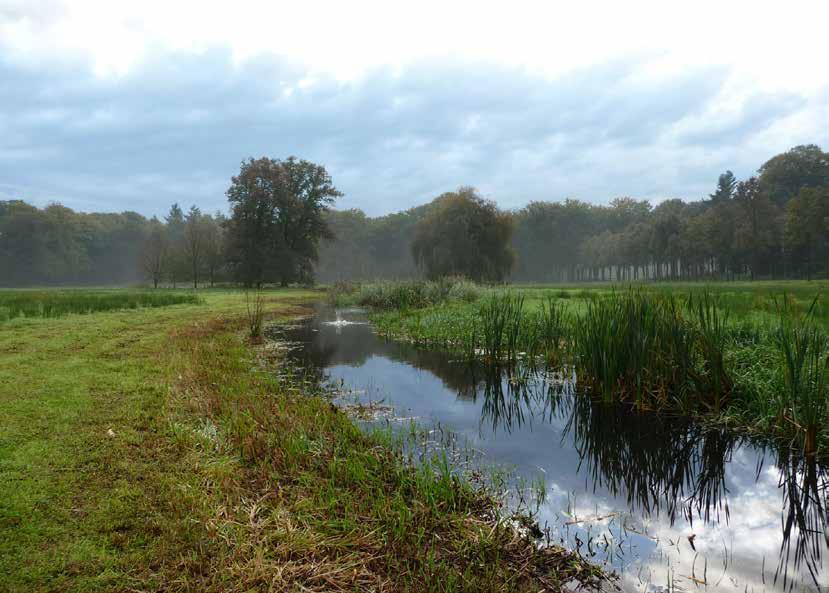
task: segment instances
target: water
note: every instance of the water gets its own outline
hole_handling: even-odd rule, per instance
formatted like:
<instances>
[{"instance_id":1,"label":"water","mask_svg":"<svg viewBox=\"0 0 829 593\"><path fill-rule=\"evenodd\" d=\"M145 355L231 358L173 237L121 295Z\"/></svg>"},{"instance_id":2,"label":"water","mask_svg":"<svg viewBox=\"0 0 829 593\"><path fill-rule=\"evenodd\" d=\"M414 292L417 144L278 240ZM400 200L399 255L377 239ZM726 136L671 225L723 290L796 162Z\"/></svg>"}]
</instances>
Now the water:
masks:
<instances>
[{"instance_id":1,"label":"water","mask_svg":"<svg viewBox=\"0 0 829 593\"><path fill-rule=\"evenodd\" d=\"M420 424L446 426L480 454L485 463L508 467L518 479L543 480L547 494L536 515L548 537L619 573L623 589L630 591L829 591L825 510L829 493L829 468L795 454L720 430L706 430L687 419L636 413L626 407L597 405L576 394L574 378L567 373L540 374L525 381L513 381L504 373L475 369L443 352L427 351L377 337L361 311L320 309L316 316L283 333L282 337L299 343L292 356L364 404L381 402L401 418L417 418Z\"/></svg>"}]
</instances>

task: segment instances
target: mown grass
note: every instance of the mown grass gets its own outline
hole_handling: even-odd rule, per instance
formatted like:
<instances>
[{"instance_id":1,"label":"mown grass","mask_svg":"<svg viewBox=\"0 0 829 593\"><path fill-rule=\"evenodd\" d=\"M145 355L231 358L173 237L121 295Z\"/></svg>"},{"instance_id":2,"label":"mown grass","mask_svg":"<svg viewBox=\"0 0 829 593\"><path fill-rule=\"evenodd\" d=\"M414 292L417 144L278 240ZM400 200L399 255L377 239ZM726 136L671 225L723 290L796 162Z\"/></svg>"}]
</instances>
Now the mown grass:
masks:
<instances>
[{"instance_id":1,"label":"mown grass","mask_svg":"<svg viewBox=\"0 0 829 593\"><path fill-rule=\"evenodd\" d=\"M162 307L186 303L191 304L199 302L199 297L191 292L128 290L80 290L0 290L0 322L7 321L20 317L33 317L56 318L71 314L87 314L105 311L151 307Z\"/></svg>"},{"instance_id":2,"label":"mown grass","mask_svg":"<svg viewBox=\"0 0 829 593\"><path fill-rule=\"evenodd\" d=\"M759 285L752 291L741 285L608 287L568 289L490 289L475 303L450 302L418 310L380 311L372 316L382 333L428 346L446 348L504 365L523 358L525 364L574 364L582 390L607 402L629 402L640 408L702 415L768 434L797 438L810 454L829 442L829 353L827 308L815 295L824 285L802 283Z\"/></svg>"},{"instance_id":3,"label":"mown grass","mask_svg":"<svg viewBox=\"0 0 829 593\"><path fill-rule=\"evenodd\" d=\"M458 479L441 458L411 467L382 435L366 435L327 401L270 370L281 354L267 346L249 343L243 294L217 290L206 294L202 306L188 304L50 319L16 317L0 330L0 404L3 410L3 431L0 435L0 591L449 591L556 590L564 580L596 576L596 572L560 549L539 550L498 519L493 499ZM301 312L292 304L319 296L307 292L283 291L263 294L267 317L284 317Z\"/></svg>"}]
</instances>

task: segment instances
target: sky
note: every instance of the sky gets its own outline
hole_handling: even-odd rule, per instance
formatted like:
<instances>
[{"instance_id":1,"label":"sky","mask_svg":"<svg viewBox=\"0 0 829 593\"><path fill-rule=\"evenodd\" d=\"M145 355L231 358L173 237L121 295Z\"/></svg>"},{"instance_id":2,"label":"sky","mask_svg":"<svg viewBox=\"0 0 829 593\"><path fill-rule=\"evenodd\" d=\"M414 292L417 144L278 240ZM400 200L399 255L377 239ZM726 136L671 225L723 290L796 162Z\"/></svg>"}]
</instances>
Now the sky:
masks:
<instances>
[{"instance_id":1,"label":"sky","mask_svg":"<svg viewBox=\"0 0 829 593\"><path fill-rule=\"evenodd\" d=\"M380 215L413 207L462 185L471 185L504 208L518 208L530 201L576 198L600 204L625 195L656 202L668 198L698 199L712 192L719 174L729 168L740 178L750 177L770 157L799 144L829 145L829 70L826 66L825 25L829 16L829 2L683 2L482 2L252 2L61 0L0 0L0 199L22 199L40 206L56 201L81 211L133 211L160 216L175 202L209 211L227 210L225 191L244 158L299 156L325 166L344 195L336 206Z\"/></svg>"}]
</instances>

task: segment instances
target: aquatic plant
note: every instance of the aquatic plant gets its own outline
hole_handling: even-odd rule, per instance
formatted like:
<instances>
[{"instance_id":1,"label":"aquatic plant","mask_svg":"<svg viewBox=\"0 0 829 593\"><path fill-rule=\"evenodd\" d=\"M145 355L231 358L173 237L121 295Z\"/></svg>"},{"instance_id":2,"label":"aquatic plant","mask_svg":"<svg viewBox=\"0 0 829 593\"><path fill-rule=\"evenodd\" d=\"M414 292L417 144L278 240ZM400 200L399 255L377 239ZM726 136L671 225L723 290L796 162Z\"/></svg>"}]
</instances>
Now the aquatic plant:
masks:
<instances>
[{"instance_id":1,"label":"aquatic plant","mask_svg":"<svg viewBox=\"0 0 829 593\"><path fill-rule=\"evenodd\" d=\"M513 363L518 359L520 340L522 335L524 296L509 293L491 295L479 308L481 349L486 360L496 363L502 362Z\"/></svg>"},{"instance_id":2,"label":"aquatic plant","mask_svg":"<svg viewBox=\"0 0 829 593\"><path fill-rule=\"evenodd\" d=\"M805 454L814 454L817 450L818 432L829 416L829 337L815 326L811 319L811 312L817 302L816 299L812 307L805 317L799 318L793 315L782 315L776 338L783 364L786 390L782 402L785 407L782 411L802 435Z\"/></svg>"},{"instance_id":3,"label":"aquatic plant","mask_svg":"<svg viewBox=\"0 0 829 593\"><path fill-rule=\"evenodd\" d=\"M696 383L696 390L713 412L718 413L726 402L733 388L733 383L726 368L724 357L729 334L728 327L728 312L721 307L717 298L707 290L699 293L692 294L688 301L688 308L695 317L696 340L699 354L702 360L702 367L700 371L691 375Z\"/></svg>"}]
</instances>

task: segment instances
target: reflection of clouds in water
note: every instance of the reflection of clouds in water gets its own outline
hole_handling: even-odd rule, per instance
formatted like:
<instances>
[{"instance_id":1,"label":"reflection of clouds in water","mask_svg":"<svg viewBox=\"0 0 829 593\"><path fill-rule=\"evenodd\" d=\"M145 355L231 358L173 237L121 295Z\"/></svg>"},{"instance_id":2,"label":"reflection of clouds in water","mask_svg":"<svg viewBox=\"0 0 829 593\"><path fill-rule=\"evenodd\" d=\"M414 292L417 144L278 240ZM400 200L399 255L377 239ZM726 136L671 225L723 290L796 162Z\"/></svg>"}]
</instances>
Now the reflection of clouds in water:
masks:
<instances>
[{"instance_id":1,"label":"reflection of clouds in water","mask_svg":"<svg viewBox=\"0 0 829 593\"><path fill-rule=\"evenodd\" d=\"M782 578L775 582L781 542L781 510L783 499L779 486L780 475L776 467L765 467L751 484L728 498L732 511L727 522L709 523L679 519L672 526L667 517L643 514L639 516L628 514L625 505L618 507L611 505L607 499L587 492L570 493L554 480L547 481L548 497L538 516L541 524L558 525L574 519L587 520L570 526L560 526L554 530L554 541L561 537L572 546L576 536L584 542L591 536L595 542L620 542L624 555L615 554L609 558L600 553L599 558L621 574L625 588L636 591L648 591L650 586L664 585L669 582L689 590L703 586L704 576L710 590L735 592L756 591L777 591L783 589ZM756 466L753 456L741 451L728 469L741 478L732 482L746 484L745 477L754 473ZM795 584L794 591L814 591L814 585L807 579ZM820 585L828 586L827 569L825 560ZM694 535L694 548L687 538Z\"/></svg>"}]
</instances>

